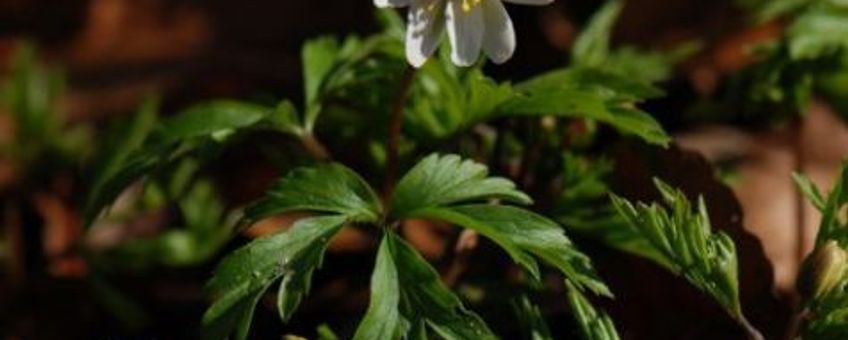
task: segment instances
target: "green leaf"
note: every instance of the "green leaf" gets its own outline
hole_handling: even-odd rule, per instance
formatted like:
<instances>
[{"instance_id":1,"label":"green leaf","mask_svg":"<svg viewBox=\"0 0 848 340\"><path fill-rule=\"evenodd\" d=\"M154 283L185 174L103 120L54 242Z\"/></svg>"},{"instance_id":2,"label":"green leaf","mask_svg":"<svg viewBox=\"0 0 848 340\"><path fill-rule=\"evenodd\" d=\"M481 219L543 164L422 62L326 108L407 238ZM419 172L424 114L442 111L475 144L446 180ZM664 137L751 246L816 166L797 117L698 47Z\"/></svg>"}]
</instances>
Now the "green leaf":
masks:
<instances>
[{"instance_id":1,"label":"green leaf","mask_svg":"<svg viewBox=\"0 0 848 340\"><path fill-rule=\"evenodd\" d=\"M681 191L674 189L657 179L655 183L663 197L664 207L654 203L650 206L642 203L635 205L615 195L611 195L613 205L630 227L641 235L655 250L649 254L634 253L653 260L657 254L661 255L664 259L656 262L675 274L685 277L691 284L712 297L736 320L742 325L747 325L739 302L737 254L733 241L724 232L712 232L704 201L699 199L697 208L693 211L690 202Z\"/></svg>"},{"instance_id":2,"label":"green leaf","mask_svg":"<svg viewBox=\"0 0 848 340\"><path fill-rule=\"evenodd\" d=\"M389 236L383 238L380 246L371 280L371 300L365 316L359 325L353 340L391 340L400 338L405 331L408 322L404 319L399 310L401 299L401 290L398 271L391 248Z\"/></svg>"},{"instance_id":3,"label":"green leaf","mask_svg":"<svg viewBox=\"0 0 848 340\"><path fill-rule=\"evenodd\" d=\"M653 84L659 82L668 80L673 74L674 66L699 51L702 46L696 42L687 42L679 45L668 51L647 51L631 46L627 46L613 50L608 56L602 65L602 69L607 72L631 79L646 84Z\"/></svg>"},{"instance_id":4,"label":"green leaf","mask_svg":"<svg viewBox=\"0 0 848 340\"><path fill-rule=\"evenodd\" d=\"M303 68L304 89L306 108L305 126L307 131L311 131L315 121L320 111L320 95L329 75L337 63L337 57L340 49L338 41L332 37L324 37L312 40L305 43L301 53L302 58Z\"/></svg>"},{"instance_id":5,"label":"green leaf","mask_svg":"<svg viewBox=\"0 0 848 340\"><path fill-rule=\"evenodd\" d=\"M259 299L274 281L282 278L279 307L281 316L286 320L294 312L303 296L307 294L312 273L320 264L321 257L330 239L346 223L346 216L326 216L300 220L292 226L290 230L270 236L258 239L232 253L221 262L209 283L208 288L216 300L203 316L204 333L210 338L222 339L232 332L236 332L236 339L246 339L254 308Z\"/></svg>"},{"instance_id":6,"label":"green leaf","mask_svg":"<svg viewBox=\"0 0 848 340\"><path fill-rule=\"evenodd\" d=\"M265 196L246 210L245 217L249 223L272 215L295 211L309 211L341 214L354 221L363 222L376 222L379 218L382 208L376 195L370 187L361 177L351 170L339 164L332 163L308 168L299 168L292 171L274 185Z\"/></svg>"},{"instance_id":7,"label":"green leaf","mask_svg":"<svg viewBox=\"0 0 848 340\"><path fill-rule=\"evenodd\" d=\"M822 216L816 241L816 248L820 247L831 240L837 241L843 247L848 247L848 225L844 219L844 207L848 202L848 171L848 163L844 163L842 171L823 206Z\"/></svg>"},{"instance_id":8,"label":"green leaf","mask_svg":"<svg viewBox=\"0 0 848 340\"><path fill-rule=\"evenodd\" d=\"M554 338L551 334L548 326L544 319L541 311L538 306L534 305L527 296L522 296L511 303L518 319L519 323L523 329L528 330L530 334L529 339L532 340L553 340Z\"/></svg>"},{"instance_id":9,"label":"green leaf","mask_svg":"<svg viewBox=\"0 0 848 340\"><path fill-rule=\"evenodd\" d=\"M642 82L596 69L576 68L568 68L548 72L517 84L514 88L518 93L499 108L499 115L512 117L519 116L546 116L550 115L575 118L588 118L611 125L623 133L639 136L647 142L665 146L670 140L660 125L648 114L635 108L635 103L650 98L661 96L664 92Z\"/></svg>"},{"instance_id":10,"label":"green leaf","mask_svg":"<svg viewBox=\"0 0 848 340\"><path fill-rule=\"evenodd\" d=\"M827 54L831 54L848 48L848 10L834 6L829 6L823 1L812 6L810 10L802 13L788 28L787 33L788 45L790 57L795 60L812 59L818 58Z\"/></svg>"},{"instance_id":11,"label":"green leaf","mask_svg":"<svg viewBox=\"0 0 848 340\"><path fill-rule=\"evenodd\" d=\"M576 283L581 289L585 288L602 295L611 296L611 292L596 274L588 257L580 252L576 248L565 235L561 227L551 220L526 210L509 206L485 205L467 205L445 208L427 208L415 210L410 217L442 220L474 230L492 240L505 250L518 263L536 278L541 278L534 255L560 271L568 278Z\"/></svg>"},{"instance_id":12,"label":"green leaf","mask_svg":"<svg viewBox=\"0 0 848 340\"><path fill-rule=\"evenodd\" d=\"M432 154L421 161L406 174L399 182L391 198L391 214L396 217L404 217L411 212L422 208L444 206L457 203L483 200L496 198L520 204L529 204L533 201L526 195L516 189L514 183L507 179L498 177L488 177L488 170L486 166L470 160L462 160L458 155L444 155Z\"/></svg>"},{"instance_id":13,"label":"green leaf","mask_svg":"<svg viewBox=\"0 0 848 340\"><path fill-rule=\"evenodd\" d=\"M269 113L266 119L273 127L280 130L296 136L299 136L305 133L299 121L298 111L290 100L282 100L274 110Z\"/></svg>"},{"instance_id":14,"label":"green leaf","mask_svg":"<svg viewBox=\"0 0 848 340\"><path fill-rule=\"evenodd\" d=\"M798 278L797 287L804 300L804 304L809 313L802 327L803 339L817 339L834 340L848 338L848 225L844 218L845 207L848 202L848 192L845 187L848 182L848 163L844 163L841 175L825 200L815 186L805 177L795 174L796 182L816 206L821 206L822 218L814 250L805 258Z\"/></svg>"},{"instance_id":15,"label":"green leaf","mask_svg":"<svg viewBox=\"0 0 848 340\"><path fill-rule=\"evenodd\" d=\"M577 38L573 46L572 55L573 62L578 65L585 66L599 66L604 62L608 55L609 51L610 37L614 25L624 5L624 1L610 0L591 18L589 24Z\"/></svg>"},{"instance_id":16,"label":"green leaf","mask_svg":"<svg viewBox=\"0 0 848 340\"><path fill-rule=\"evenodd\" d=\"M579 326L582 338L586 340L619 340L620 338L612 320L606 313L597 311L593 305L588 300L570 281L567 281L568 295L569 303Z\"/></svg>"},{"instance_id":17,"label":"green leaf","mask_svg":"<svg viewBox=\"0 0 848 340\"><path fill-rule=\"evenodd\" d=\"M121 156L111 164L97 179L87 198L84 216L87 224L91 223L102 210L130 185L140 179L151 174L157 168L165 165L197 149L206 142L214 142L226 137L235 132L255 126L274 110L257 105L229 100L218 100L191 107L165 121L149 134L142 145L136 145L138 136L129 133L127 141L121 142L129 146L134 146L136 150L130 154Z\"/></svg>"},{"instance_id":18,"label":"green leaf","mask_svg":"<svg viewBox=\"0 0 848 340\"><path fill-rule=\"evenodd\" d=\"M794 181L796 185L807 198L819 211L824 211L826 204L825 200L818 187L807 177L801 174L797 173L793 173L792 176Z\"/></svg>"},{"instance_id":19,"label":"green leaf","mask_svg":"<svg viewBox=\"0 0 848 340\"><path fill-rule=\"evenodd\" d=\"M756 11L755 16L756 21L762 23L774 19L778 17L800 12L808 5L810 4L812 0L745 0L752 3L746 5Z\"/></svg>"},{"instance_id":20,"label":"green leaf","mask_svg":"<svg viewBox=\"0 0 848 340\"><path fill-rule=\"evenodd\" d=\"M387 232L385 238L397 269L398 275L398 285L403 296L401 309L405 318L413 325L407 333L408 338L427 338L424 326L442 338L448 340L475 339L497 339L480 317L465 308L457 296L446 286L441 281L437 272L413 249L392 232Z\"/></svg>"},{"instance_id":21,"label":"green leaf","mask_svg":"<svg viewBox=\"0 0 848 340\"><path fill-rule=\"evenodd\" d=\"M509 101L515 94L509 83L503 83L499 84L492 79L485 76L480 69L473 69L467 76L466 87L468 92L464 112L469 117L465 118L471 122L476 122L491 116L503 104Z\"/></svg>"},{"instance_id":22,"label":"green leaf","mask_svg":"<svg viewBox=\"0 0 848 340\"><path fill-rule=\"evenodd\" d=\"M152 142L159 144L171 144L194 138L207 137L230 133L237 129L246 127L256 124L273 110L264 106L232 100L216 100L211 102L195 105L167 120L153 133Z\"/></svg>"},{"instance_id":23,"label":"green leaf","mask_svg":"<svg viewBox=\"0 0 848 340\"><path fill-rule=\"evenodd\" d=\"M58 98L64 83L64 77L59 73L40 64L36 47L27 41L16 48L11 57L8 76L0 86L0 103L8 111L15 125L15 137L18 143L16 147L23 149L18 151L20 157L30 157L53 138L63 122L63 118L58 113L56 106Z\"/></svg>"},{"instance_id":24,"label":"green leaf","mask_svg":"<svg viewBox=\"0 0 848 340\"><path fill-rule=\"evenodd\" d=\"M650 143L664 146L669 143L670 139L656 120L648 114L625 104L610 102L593 92L577 89L561 88L519 97L506 103L500 110L512 116L534 116L538 117L550 115L574 118L588 118L609 124L624 133L635 135Z\"/></svg>"},{"instance_id":25,"label":"green leaf","mask_svg":"<svg viewBox=\"0 0 848 340\"><path fill-rule=\"evenodd\" d=\"M610 175L613 169L613 163L604 159L593 161L576 155L572 153L566 153L563 158L563 172L562 184L563 191L552 214L558 222L569 230L600 241L611 247L626 252L639 254L656 262L664 262L666 258L655 249L638 231L628 226L626 222L616 211L609 199L609 193L611 189L607 183L606 177Z\"/></svg>"}]
</instances>

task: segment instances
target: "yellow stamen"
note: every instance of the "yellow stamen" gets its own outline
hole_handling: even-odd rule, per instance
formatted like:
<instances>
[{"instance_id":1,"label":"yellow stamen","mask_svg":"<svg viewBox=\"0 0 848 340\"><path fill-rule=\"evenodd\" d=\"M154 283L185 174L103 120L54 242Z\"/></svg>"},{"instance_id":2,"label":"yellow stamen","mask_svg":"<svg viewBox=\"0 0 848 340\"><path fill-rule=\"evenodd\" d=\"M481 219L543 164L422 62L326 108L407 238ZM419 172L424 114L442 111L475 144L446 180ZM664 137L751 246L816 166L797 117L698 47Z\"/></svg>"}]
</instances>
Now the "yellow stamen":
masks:
<instances>
[{"instance_id":1,"label":"yellow stamen","mask_svg":"<svg viewBox=\"0 0 848 340\"><path fill-rule=\"evenodd\" d=\"M481 4L483 0L461 0L462 2L462 10L464 13L468 13L476 7L480 5Z\"/></svg>"}]
</instances>

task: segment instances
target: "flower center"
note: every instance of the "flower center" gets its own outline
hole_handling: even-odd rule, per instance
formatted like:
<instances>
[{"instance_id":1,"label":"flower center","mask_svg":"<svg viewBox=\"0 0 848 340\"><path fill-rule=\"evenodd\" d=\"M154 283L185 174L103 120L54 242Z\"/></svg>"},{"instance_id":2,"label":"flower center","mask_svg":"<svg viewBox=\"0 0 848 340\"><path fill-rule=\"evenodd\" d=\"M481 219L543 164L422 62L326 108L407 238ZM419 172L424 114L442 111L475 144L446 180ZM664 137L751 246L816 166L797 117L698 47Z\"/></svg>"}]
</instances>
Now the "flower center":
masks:
<instances>
[{"instance_id":1,"label":"flower center","mask_svg":"<svg viewBox=\"0 0 848 340\"><path fill-rule=\"evenodd\" d=\"M461 0L462 2L462 10L464 13L468 13L476 7L480 5L481 4L483 0Z\"/></svg>"}]
</instances>

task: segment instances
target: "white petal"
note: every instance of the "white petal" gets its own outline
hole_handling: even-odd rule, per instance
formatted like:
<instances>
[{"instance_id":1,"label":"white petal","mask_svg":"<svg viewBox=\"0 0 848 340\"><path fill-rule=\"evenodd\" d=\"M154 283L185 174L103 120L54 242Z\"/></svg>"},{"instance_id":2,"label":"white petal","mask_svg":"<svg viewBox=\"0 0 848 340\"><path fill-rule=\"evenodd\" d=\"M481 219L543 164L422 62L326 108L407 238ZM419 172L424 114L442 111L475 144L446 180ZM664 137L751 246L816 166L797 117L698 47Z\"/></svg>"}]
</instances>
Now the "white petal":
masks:
<instances>
[{"instance_id":1,"label":"white petal","mask_svg":"<svg viewBox=\"0 0 848 340\"><path fill-rule=\"evenodd\" d=\"M484 26L483 15L481 5L473 0L450 0L446 10L447 29L452 48L451 58L454 63L459 66L470 66L476 62L479 56L482 45ZM484 1L493 1L491 0L481 0Z\"/></svg>"},{"instance_id":2,"label":"white petal","mask_svg":"<svg viewBox=\"0 0 848 340\"><path fill-rule=\"evenodd\" d=\"M391 7L395 8L404 7L410 6L413 1L414 0L374 0L374 5L379 8L384 8Z\"/></svg>"},{"instance_id":3,"label":"white petal","mask_svg":"<svg viewBox=\"0 0 848 340\"><path fill-rule=\"evenodd\" d=\"M406 56L410 64L416 68L422 66L433 53L438 46L444 27L444 15L445 5L444 0L425 0L415 2L410 9L408 15L408 19L406 43Z\"/></svg>"},{"instance_id":4,"label":"white petal","mask_svg":"<svg viewBox=\"0 0 848 340\"><path fill-rule=\"evenodd\" d=\"M503 1L511 3L527 5L546 5L551 3L555 0L503 0Z\"/></svg>"},{"instance_id":5,"label":"white petal","mask_svg":"<svg viewBox=\"0 0 848 340\"><path fill-rule=\"evenodd\" d=\"M510 59L515 51L516 43L516 39L512 22L503 4L499 1L484 0L483 5L483 9L485 24L485 28L483 40L483 49L486 54L494 63L499 64L503 63Z\"/></svg>"}]
</instances>

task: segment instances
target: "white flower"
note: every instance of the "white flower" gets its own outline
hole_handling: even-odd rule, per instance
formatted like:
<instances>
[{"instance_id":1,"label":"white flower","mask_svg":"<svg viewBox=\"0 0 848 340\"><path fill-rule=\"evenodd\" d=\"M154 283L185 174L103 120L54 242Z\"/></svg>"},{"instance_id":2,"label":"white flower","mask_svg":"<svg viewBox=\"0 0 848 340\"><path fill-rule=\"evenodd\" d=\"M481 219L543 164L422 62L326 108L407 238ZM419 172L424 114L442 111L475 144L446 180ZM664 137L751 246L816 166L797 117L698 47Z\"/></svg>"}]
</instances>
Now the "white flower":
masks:
<instances>
[{"instance_id":1,"label":"white flower","mask_svg":"<svg viewBox=\"0 0 848 340\"><path fill-rule=\"evenodd\" d=\"M469 66L476 62L481 50L494 62L500 64L511 58L515 49L516 41L512 23L502 1L530 5L546 5L554 0L374 0L376 7L409 7L406 40L406 55L409 63L415 67L421 67L438 47L445 25L452 48L451 59L458 66Z\"/></svg>"}]
</instances>

